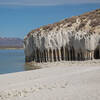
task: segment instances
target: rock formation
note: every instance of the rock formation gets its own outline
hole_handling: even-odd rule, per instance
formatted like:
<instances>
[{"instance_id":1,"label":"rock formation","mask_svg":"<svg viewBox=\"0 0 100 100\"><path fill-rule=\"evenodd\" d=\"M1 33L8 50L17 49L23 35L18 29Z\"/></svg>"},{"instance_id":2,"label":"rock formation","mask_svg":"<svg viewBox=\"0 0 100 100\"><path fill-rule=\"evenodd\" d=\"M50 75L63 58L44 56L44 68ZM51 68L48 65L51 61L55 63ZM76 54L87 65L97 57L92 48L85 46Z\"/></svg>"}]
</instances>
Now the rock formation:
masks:
<instances>
[{"instance_id":1,"label":"rock formation","mask_svg":"<svg viewBox=\"0 0 100 100\"><path fill-rule=\"evenodd\" d=\"M65 19L57 23L47 25L31 31L24 39L25 55L26 62L34 61L37 62L46 62L50 61L51 62L55 61L68 60L85 60L100 59L100 9L97 9L97 10L90 12L84 14L79 16L75 16L70 18Z\"/></svg>"}]
</instances>

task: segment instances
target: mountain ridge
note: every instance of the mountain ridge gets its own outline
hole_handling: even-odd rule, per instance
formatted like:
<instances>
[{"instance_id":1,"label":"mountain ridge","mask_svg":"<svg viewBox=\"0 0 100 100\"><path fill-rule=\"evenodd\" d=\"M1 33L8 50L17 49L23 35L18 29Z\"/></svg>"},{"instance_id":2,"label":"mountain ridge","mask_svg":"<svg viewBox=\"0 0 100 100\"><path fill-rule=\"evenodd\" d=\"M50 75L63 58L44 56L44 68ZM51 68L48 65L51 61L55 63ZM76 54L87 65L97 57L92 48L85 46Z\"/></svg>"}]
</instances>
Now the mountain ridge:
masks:
<instances>
[{"instance_id":1,"label":"mountain ridge","mask_svg":"<svg viewBox=\"0 0 100 100\"><path fill-rule=\"evenodd\" d=\"M23 48L23 40L19 38L13 37L14 38L6 37L0 37L0 49L1 49L5 48L3 49L10 48Z\"/></svg>"}]
</instances>

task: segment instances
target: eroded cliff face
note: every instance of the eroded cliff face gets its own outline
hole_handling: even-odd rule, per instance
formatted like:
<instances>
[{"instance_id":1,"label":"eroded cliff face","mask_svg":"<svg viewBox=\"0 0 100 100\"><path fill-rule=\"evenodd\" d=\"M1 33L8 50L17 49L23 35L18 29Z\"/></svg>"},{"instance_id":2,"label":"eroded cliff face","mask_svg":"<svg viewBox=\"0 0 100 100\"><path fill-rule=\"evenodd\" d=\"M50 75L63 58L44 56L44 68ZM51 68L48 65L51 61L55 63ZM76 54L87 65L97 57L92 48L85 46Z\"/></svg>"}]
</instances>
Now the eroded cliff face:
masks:
<instances>
[{"instance_id":1,"label":"eroded cliff face","mask_svg":"<svg viewBox=\"0 0 100 100\"><path fill-rule=\"evenodd\" d=\"M92 11L79 16L75 16L71 18L65 19L57 23L46 25L48 26L43 26L30 32L29 33L24 39L24 43L26 60L27 62L31 61L40 62L54 61L69 60L85 60L97 58L98 60L100 57L100 9L97 10L93 11Z\"/></svg>"}]
</instances>

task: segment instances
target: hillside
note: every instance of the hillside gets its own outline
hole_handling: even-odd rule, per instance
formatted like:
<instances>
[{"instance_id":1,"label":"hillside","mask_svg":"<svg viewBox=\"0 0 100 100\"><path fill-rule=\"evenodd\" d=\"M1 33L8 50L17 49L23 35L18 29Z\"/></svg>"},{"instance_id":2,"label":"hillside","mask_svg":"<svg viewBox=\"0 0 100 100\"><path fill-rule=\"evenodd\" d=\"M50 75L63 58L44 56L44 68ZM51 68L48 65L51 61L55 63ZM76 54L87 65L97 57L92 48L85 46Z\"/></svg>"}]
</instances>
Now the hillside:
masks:
<instances>
[{"instance_id":1,"label":"hillside","mask_svg":"<svg viewBox=\"0 0 100 100\"><path fill-rule=\"evenodd\" d=\"M74 16L70 18L66 18L66 19L60 21L53 24L49 24L44 26L42 26L39 28L35 29L30 32L29 33L28 35L35 32L40 31L41 32L43 30L48 31L53 30L56 26L56 29L60 30L58 29L60 28L68 28L69 26L69 28L73 26L75 24L79 24L79 26L77 26L77 30L84 30L85 29L86 31L86 25L88 28L88 26L92 27L88 30L90 31L94 32L93 31L95 32L98 28L100 31L100 25L99 27L100 23L100 9L99 9L89 12L83 14L78 16Z\"/></svg>"},{"instance_id":2,"label":"hillside","mask_svg":"<svg viewBox=\"0 0 100 100\"><path fill-rule=\"evenodd\" d=\"M23 48L23 40L19 38L4 38L0 37L0 47L1 49L6 48Z\"/></svg>"}]
</instances>

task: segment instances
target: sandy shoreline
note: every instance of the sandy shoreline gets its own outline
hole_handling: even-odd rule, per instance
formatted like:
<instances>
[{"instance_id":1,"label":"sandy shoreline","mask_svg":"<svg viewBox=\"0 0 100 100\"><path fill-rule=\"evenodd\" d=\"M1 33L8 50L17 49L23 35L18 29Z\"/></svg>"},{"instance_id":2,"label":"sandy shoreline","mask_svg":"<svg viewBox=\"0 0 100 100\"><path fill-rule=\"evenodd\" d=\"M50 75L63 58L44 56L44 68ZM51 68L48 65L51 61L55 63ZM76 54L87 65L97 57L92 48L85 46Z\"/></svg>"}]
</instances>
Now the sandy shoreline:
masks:
<instances>
[{"instance_id":1,"label":"sandy shoreline","mask_svg":"<svg viewBox=\"0 0 100 100\"><path fill-rule=\"evenodd\" d=\"M61 62L49 63L37 64L42 67L44 68L40 69L30 71L20 72L8 74L0 75L0 100L100 100L100 60L96 60L92 61L77 62Z\"/></svg>"},{"instance_id":2,"label":"sandy shoreline","mask_svg":"<svg viewBox=\"0 0 100 100\"><path fill-rule=\"evenodd\" d=\"M100 65L100 60L87 60L87 61L60 61L60 62L53 62L51 63L51 62L47 62L45 63L44 61L43 63L35 63L35 62L29 62L29 63L26 63L26 65L29 65L29 67L33 67L33 69L48 68L48 67L55 67L55 66L57 67L57 66L70 67L70 66L81 66L82 67L82 66L99 66ZM33 66L34 66L34 67Z\"/></svg>"}]
</instances>

